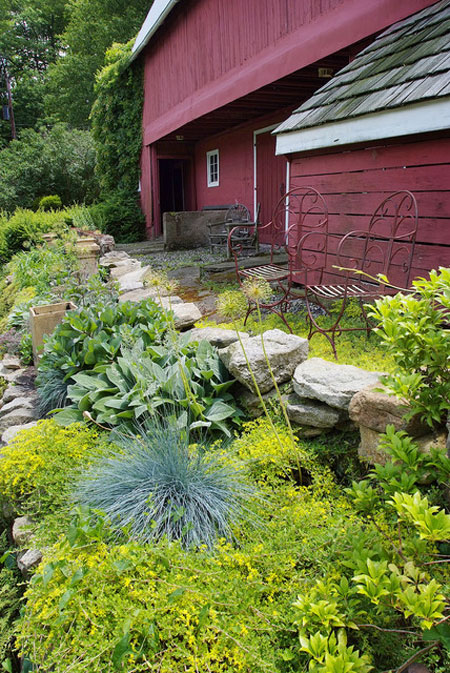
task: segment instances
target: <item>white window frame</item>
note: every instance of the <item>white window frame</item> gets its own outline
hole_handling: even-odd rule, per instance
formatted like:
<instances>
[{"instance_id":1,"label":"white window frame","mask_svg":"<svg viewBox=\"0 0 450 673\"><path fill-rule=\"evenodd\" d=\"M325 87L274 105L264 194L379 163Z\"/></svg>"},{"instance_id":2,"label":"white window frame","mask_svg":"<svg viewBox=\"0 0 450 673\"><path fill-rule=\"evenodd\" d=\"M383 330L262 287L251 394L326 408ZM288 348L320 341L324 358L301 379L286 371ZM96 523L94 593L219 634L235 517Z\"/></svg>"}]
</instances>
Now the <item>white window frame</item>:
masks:
<instances>
[{"instance_id":1,"label":"white window frame","mask_svg":"<svg viewBox=\"0 0 450 673\"><path fill-rule=\"evenodd\" d=\"M207 187L214 187L219 186L219 150L217 149L206 152L207 181ZM216 157L217 169L217 175L215 180L213 177L211 174L211 158L215 156Z\"/></svg>"}]
</instances>

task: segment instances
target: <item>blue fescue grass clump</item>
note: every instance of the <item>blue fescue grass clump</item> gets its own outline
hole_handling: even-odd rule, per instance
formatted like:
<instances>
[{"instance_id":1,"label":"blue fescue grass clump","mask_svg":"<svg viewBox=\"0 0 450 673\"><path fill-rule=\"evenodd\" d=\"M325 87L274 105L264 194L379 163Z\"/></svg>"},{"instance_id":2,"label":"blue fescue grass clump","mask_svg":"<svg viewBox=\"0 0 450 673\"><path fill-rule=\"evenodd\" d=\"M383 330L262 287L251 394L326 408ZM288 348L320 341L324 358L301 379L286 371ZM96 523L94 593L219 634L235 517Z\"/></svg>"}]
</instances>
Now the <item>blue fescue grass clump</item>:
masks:
<instances>
[{"instance_id":1,"label":"blue fescue grass clump","mask_svg":"<svg viewBox=\"0 0 450 673\"><path fill-rule=\"evenodd\" d=\"M151 421L137 436L119 435L119 449L90 470L79 485L75 496L79 503L101 511L112 527L119 531L125 530L133 538L145 543L165 537L169 540L179 540L186 548L204 545L211 547L218 537L232 539L232 526L250 515L248 504L250 499L255 496L254 490L245 482L241 471L201 445L190 446L188 430L159 421Z\"/></svg>"}]
</instances>

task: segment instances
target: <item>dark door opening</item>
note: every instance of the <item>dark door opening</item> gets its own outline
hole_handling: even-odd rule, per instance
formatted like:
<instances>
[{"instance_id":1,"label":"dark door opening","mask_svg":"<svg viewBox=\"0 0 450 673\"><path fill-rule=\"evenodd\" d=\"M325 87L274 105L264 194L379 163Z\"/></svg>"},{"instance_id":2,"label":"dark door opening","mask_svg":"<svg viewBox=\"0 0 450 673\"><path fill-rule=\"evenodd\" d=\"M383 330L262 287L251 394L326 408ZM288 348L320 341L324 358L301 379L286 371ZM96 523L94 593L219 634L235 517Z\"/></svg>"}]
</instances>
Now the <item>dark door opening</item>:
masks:
<instances>
[{"instance_id":1,"label":"dark door opening","mask_svg":"<svg viewBox=\"0 0 450 673\"><path fill-rule=\"evenodd\" d=\"M178 159L159 159L160 205L161 219L164 212L176 212L186 210L186 180L189 161Z\"/></svg>"}]
</instances>

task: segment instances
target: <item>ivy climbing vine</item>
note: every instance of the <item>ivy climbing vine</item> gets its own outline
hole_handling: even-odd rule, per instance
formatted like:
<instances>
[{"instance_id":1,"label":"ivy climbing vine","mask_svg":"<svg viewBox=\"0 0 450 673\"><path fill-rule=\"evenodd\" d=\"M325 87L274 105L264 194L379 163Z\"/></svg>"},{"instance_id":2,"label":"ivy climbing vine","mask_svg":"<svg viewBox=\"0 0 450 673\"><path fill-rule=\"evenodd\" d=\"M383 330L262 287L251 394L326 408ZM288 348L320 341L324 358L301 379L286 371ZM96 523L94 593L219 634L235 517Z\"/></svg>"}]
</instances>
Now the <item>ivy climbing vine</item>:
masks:
<instances>
[{"instance_id":1,"label":"ivy climbing vine","mask_svg":"<svg viewBox=\"0 0 450 673\"><path fill-rule=\"evenodd\" d=\"M116 43L106 52L105 65L98 73L95 92L96 98L91 111L92 130L97 150L97 168L102 200L94 209L97 219L101 221L103 230L114 235L118 241L134 241L143 237L144 218L139 207L138 191L142 140L143 72L142 62L131 62L131 50L134 39L125 44Z\"/></svg>"}]
</instances>

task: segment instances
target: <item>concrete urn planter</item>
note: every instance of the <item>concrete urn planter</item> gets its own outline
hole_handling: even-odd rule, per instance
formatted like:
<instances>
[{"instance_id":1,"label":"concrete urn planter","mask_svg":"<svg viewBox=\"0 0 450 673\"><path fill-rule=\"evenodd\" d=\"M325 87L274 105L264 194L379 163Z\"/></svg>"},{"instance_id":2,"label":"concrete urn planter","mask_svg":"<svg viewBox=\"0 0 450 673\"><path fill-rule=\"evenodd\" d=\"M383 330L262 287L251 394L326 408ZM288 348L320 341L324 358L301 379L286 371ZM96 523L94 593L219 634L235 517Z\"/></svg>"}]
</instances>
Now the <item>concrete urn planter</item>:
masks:
<instances>
[{"instance_id":1,"label":"concrete urn planter","mask_svg":"<svg viewBox=\"0 0 450 673\"><path fill-rule=\"evenodd\" d=\"M55 304L51 304L33 307L30 308L30 318L34 364L37 365L42 349L44 335L52 333L55 328L63 319L67 311L77 309L76 305L71 302L60 302Z\"/></svg>"}]
</instances>

